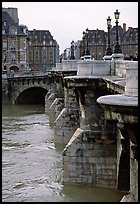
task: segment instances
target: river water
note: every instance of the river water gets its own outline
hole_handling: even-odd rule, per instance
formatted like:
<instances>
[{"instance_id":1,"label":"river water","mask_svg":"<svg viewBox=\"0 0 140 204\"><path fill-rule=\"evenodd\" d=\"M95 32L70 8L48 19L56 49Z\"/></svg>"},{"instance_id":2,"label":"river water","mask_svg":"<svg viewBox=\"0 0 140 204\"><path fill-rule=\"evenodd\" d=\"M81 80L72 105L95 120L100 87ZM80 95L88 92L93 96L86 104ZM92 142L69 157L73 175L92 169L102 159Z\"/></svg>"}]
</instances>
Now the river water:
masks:
<instances>
[{"instance_id":1,"label":"river water","mask_svg":"<svg viewBox=\"0 0 140 204\"><path fill-rule=\"evenodd\" d=\"M2 108L2 202L119 202L123 194L118 191L109 189L88 187L84 185L73 185L63 184L63 174L62 155L61 153L63 149L62 145L56 145L54 142L54 133L49 124L49 120L48 116L45 112L45 109L43 105L3 105Z\"/></svg>"}]
</instances>

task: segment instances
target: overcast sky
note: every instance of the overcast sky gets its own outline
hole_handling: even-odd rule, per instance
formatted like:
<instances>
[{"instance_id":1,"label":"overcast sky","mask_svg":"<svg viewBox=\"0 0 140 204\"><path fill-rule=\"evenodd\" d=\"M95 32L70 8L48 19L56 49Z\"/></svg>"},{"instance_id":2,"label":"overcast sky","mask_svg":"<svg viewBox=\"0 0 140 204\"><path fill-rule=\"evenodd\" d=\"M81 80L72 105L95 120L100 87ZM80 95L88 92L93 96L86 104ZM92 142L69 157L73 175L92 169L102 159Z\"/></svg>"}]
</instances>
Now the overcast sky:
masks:
<instances>
[{"instance_id":1,"label":"overcast sky","mask_svg":"<svg viewBox=\"0 0 140 204\"><path fill-rule=\"evenodd\" d=\"M115 24L114 12L115 12L117 8L120 13L119 25L123 26L123 23L126 23L126 28L131 27L135 28L138 27L138 2L2 2L2 7L7 8L9 7L18 8L18 13L19 23L27 26L29 30L37 29L40 30L49 30L54 38L60 46L60 52L63 52L65 48L71 47L70 46L71 41L76 41L82 39L82 32L86 30L86 28L93 30L98 28L102 30L107 31L107 22L106 20L109 15L112 18L111 23L113 27Z\"/></svg>"}]
</instances>

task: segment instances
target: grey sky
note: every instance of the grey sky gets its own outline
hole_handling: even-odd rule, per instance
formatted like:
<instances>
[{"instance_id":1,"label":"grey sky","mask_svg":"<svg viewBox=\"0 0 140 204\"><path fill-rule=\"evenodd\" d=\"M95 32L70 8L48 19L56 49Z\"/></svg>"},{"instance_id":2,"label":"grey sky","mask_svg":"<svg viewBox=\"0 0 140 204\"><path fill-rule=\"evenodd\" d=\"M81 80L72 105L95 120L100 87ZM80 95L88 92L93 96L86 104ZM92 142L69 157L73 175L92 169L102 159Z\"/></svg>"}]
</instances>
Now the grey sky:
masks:
<instances>
[{"instance_id":1,"label":"grey sky","mask_svg":"<svg viewBox=\"0 0 140 204\"><path fill-rule=\"evenodd\" d=\"M138 2L2 2L2 7L7 8L9 7L18 8L19 23L27 26L29 30L37 29L40 30L49 30L54 38L60 46L60 51L63 52L65 48L69 47L72 40L76 41L82 39L82 32L86 30L86 28L91 29L101 29L107 31L107 24L106 20L109 15L112 19L111 23L113 27L115 24L114 12L115 12L117 8L120 13L119 25L123 26L123 23L126 23L126 28L131 27L138 27Z\"/></svg>"}]
</instances>

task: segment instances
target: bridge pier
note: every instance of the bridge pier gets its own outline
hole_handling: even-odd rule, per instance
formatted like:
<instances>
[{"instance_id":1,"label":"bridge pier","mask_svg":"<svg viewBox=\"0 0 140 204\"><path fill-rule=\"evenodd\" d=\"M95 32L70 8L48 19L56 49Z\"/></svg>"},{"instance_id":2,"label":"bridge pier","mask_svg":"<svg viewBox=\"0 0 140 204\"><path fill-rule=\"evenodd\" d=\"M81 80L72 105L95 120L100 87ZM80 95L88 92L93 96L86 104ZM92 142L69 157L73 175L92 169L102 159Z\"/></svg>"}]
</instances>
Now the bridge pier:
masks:
<instances>
[{"instance_id":1,"label":"bridge pier","mask_svg":"<svg viewBox=\"0 0 140 204\"><path fill-rule=\"evenodd\" d=\"M9 102L9 96L8 85L8 81L6 75L7 74L5 74L2 79L2 104L8 104Z\"/></svg>"},{"instance_id":2,"label":"bridge pier","mask_svg":"<svg viewBox=\"0 0 140 204\"><path fill-rule=\"evenodd\" d=\"M48 114L49 118L49 125L52 127L54 127L54 122L58 115L62 109L64 105L64 99L62 85L56 84L54 83L50 85L50 89L46 95L45 100L45 112Z\"/></svg>"},{"instance_id":3,"label":"bridge pier","mask_svg":"<svg viewBox=\"0 0 140 204\"><path fill-rule=\"evenodd\" d=\"M55 142L58 143L63 144L67 144L69 140L79 125L79 109L77 99L77 93L76 93L74 88L72 87L65 87L68 85L65 85L64 90L65 99L64 100L64 108L63 108L58 116L54 122L54 128Z\"/></svg>"},{"instance_id":4,"label":"bridge pier","mask_svg":"<svg viewBox=\"0 0 140 204\"><path fill-rule=\"evenodd\" d=\"M109 123L105 120L104 115L104 111L96 101L98 97L107 94L106 83L98 77L82 77L74 76L72 77L65 77L69 88L70 85L75 88L77 94L79 105L79 126L71 137L68 143L64 149L62 154L63 154L64 175L63 180L64 182L73 183L83 183L88 184L94 186L106 187L111 188L116 188L117 182L117 149L116 126L116 122Z\"/></svg>"}]
</instances>

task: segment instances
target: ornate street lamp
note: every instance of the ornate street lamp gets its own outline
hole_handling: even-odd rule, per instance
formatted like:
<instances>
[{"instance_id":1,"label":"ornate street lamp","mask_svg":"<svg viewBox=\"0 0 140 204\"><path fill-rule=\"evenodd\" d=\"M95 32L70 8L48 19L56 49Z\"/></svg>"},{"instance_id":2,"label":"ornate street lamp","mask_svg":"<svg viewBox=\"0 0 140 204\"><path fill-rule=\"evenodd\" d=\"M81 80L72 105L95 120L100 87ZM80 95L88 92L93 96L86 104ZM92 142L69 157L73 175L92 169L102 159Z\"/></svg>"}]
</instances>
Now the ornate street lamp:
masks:
<instances>
[{"instance_id":1,"label":"ornate street lamp","mask_svg":"<svg viewBox=\"0 0 140 204\"><path fill-rule=\"evenodd\" d=\"M118 32L118 24L119 22L118 21L120 13L120 11L119 13L117 9L115 13L114 11L115 18L116 20L115 24L116 22L116 45L114 47L114 53L122 53L119 43Z\"/></svg>"},{"instance_id":2,"label":"ornate street lamp","mask_svg":"<svg viewBox=\"0 0 140 204\"><path fill-rule=\"evenodd\" d=\"M85 54L85 32L83 30L83 51L82 56L86 55Z\"/></svg>"},{"instance_id":3,"label":"ornate street lamp","mask_svg":"<svg viewBox=\"0 0 140 204\"><path fill-rule=\"evenodd\" d=\"M74 43L73 45L74 41L72 41L71 44L71 54L70 59L75 59L74 52Z\"/></svg>"},{"instance_id":4,"label":"ornate street lamp","mask_svg":"<svg viewBox=\"0 0 140 204\"><path fill-rule=\"evenodd\" d=\"M90 53L88 45L89 31L88 27L86 30L87 31L82 33L85 35L86 41L86 48L85 55L90 55Z\"/></svg>"},{"instance_id":5,"label":"ornate street lamp","mask_svg":"<svg viewBox=\"0 0 140 204\"><path fill-rule=\"evenodd\" d=\"M109 15L107 19L108 33L108 46L106 52L107 57L108 56L112 55L112 50L110 46L110 35L111 21L110 17Z\"/></svg>"}]
</instances>

